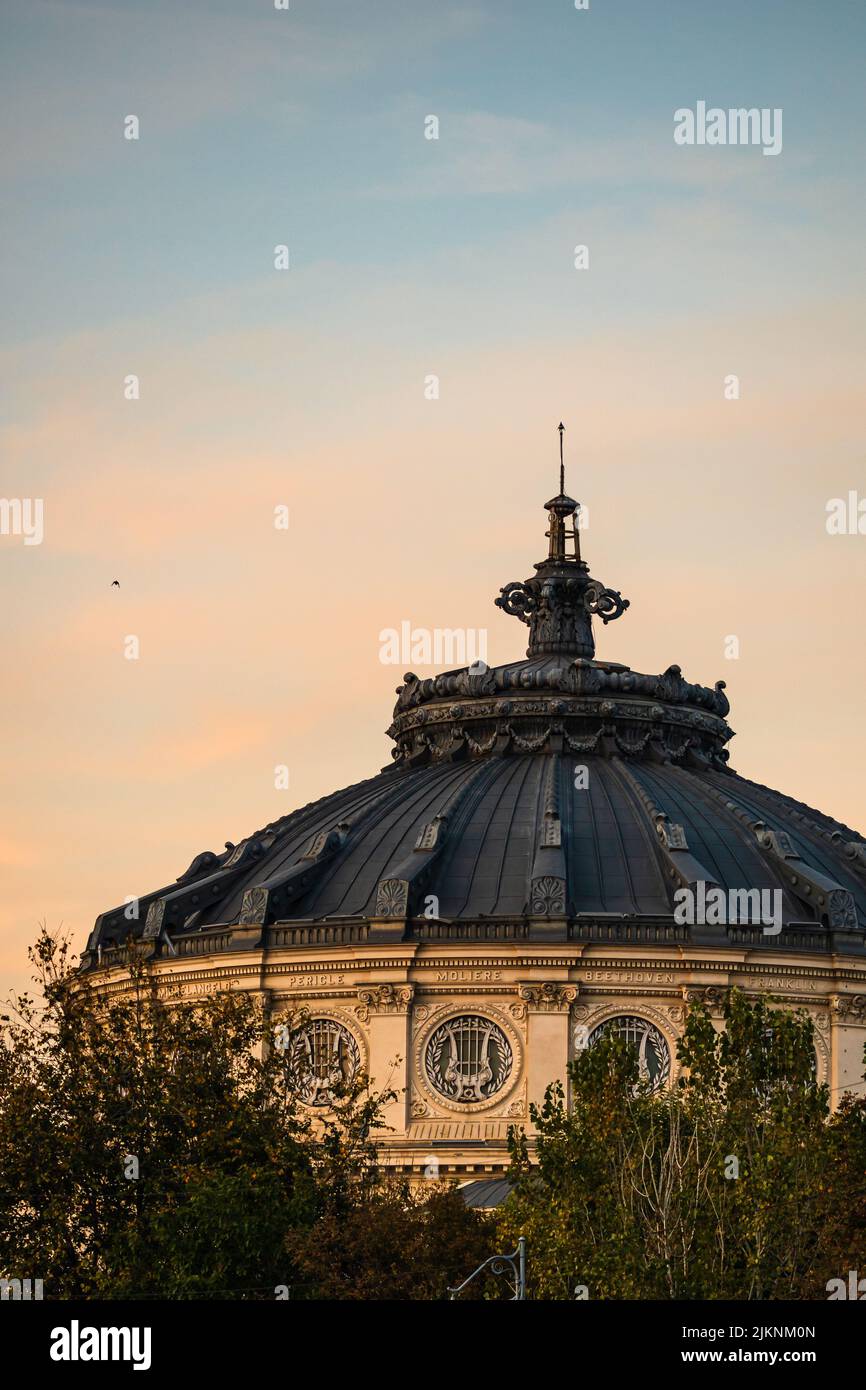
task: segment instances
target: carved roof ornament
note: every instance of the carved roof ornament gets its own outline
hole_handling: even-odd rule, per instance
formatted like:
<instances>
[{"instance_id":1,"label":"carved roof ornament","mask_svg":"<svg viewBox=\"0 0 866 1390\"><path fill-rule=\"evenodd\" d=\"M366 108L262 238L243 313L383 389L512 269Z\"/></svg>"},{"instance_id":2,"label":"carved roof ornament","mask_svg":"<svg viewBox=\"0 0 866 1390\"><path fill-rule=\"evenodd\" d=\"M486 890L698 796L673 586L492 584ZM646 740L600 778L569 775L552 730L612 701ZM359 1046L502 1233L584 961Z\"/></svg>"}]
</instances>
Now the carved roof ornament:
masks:
<instances>
[{"instance_id":1,"label":"carved roof ornament","mask_svg":"<svg viewBox=\"0 0 866 1390\"><path fill-rule=\"evenodd\" d=\"M560 654L592 660L595 652L591 618L596 615L606 624L622 615L629 604L618 591L607 588L590 576L588 567L580 554L579 521L580 504L566 494L563 449L564 424L560 423L560 493L547 502L549 551L547 559L535 565L536 575L522 582L512 581L501 589L495 604L530 627L530 640L526 655L530 658Z\"/></svg>"}]
</instances>

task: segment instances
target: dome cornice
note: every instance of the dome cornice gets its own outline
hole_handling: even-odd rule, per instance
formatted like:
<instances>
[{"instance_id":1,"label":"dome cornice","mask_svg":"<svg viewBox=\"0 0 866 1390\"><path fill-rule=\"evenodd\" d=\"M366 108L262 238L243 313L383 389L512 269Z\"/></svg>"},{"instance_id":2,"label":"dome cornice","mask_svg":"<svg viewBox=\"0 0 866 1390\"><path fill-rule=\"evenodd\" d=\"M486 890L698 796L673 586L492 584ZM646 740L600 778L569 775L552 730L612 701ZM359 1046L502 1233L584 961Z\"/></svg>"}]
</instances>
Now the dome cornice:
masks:
<instances>
[{"instance_id":1,"label":"dome cornice","mask_svg":"<svg viewBox=\"0 0 866 1390\"><path fill-rule=\"evenodd\" d=\"M559 657L481 669L477 666L422 680L410 671L403 679L388 732L396 745L391 755L398 764L413 764L506 751L562 751L648 757L656 761L687 759L724 767L729 757L724 746L734 735L725 718L730 706L720 680L713 689L687 682L676 664L659 675L643 675L623 666Z\"/></svg>"}]
</instances>

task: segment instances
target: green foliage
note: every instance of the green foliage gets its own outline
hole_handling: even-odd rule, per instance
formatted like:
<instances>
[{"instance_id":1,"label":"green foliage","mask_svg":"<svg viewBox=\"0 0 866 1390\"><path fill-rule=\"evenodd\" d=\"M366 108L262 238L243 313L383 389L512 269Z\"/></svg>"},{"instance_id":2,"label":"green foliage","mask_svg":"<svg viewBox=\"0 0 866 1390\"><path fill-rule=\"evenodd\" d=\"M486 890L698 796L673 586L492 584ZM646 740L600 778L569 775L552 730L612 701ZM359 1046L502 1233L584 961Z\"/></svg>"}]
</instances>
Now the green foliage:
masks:
<instances>
[{"instance_id":1,"label":"green foliage","mask_svg":"<svg viewBox=\"0 0 866 1390\"><path fill-rule=\"evenodd\" d=\"M583 1053L572 1066L570 1107L559 1085L549 1088L544 1104L531 1114L538 1133L534 1156L523 1133L512 1137L514 1192L499 1217L500 1240L512 1242L521 1231L529 1238L530 1297L575 1298L575 1288L585 1286L589 1298L759 1299L825 1297L826 1280L863 1262L866 1203L866 1113L863 1101L848 1100L830 1117L827 1089L815 1083L812 1026L808 1016L750 1001L734 990L726 1003L720 1031L702 1006L690 1009L679 1054L686 1071L677 1089L653 1096L639 1080L636 1050L611 1035Z\"/></svg>"},{"instance_id":2,"label":"green foliage","mask_svg":"<svg viewBox=\"0 0 866 1390\"><path fill-rule=\"evenodd\" d=\"M43 932L33 951L42 999L18 998L0 1024L0 1277L42 1278L49 1298L273 1297L277 1286L289 1285L292 1298L439 1300L494 1252L514 1248L519 1234L528 1236L529 1297L569 1299L584 1285L590 1298L734 1299L823 1298L827 1281L866 1264L866 1101L847 1096L831 1116L826 1088L816 1084L810 1018L732 992L720 1027L701 1006L690 1009L679 1050L684 1072L677 1088L654 1096L641 1079L635 1050L613 1034L582 1053L570 1069L568 1096L556 1083L532 1114L536 1137L511 1136L513 1194L495 1219L469 1211L453 1188L431 1183L419 1190L384 1177L376 1159L383 1110L394 1094L374 1094L361 1076L321 1118L295 1103L288 1051L272 1046L271 1026L249 995L225 993L191 1005L158 997L147 961L130 958L132 988L106 997L71 970L65 944ZM481 1278L462 1297L503 1297L504 1285Z\"/></svg>"},{"instance_id":3,"label":"green foliage","mask_svg":"<svg viewBox=\"0 0 866 1390\"><path fill-rule=\"evenodd\" d=\"M123 1298L273 1297L277 1285L302 1291L333 1275L313 1257L319 1243L347 1284L356 1275L369 1292L393 1282L398 1262L394 1242L401 1230L414 1249L416 1262L440 1261L439 1273L452 1267L442 1256L454 1230L454 1258L462 1275L474 1259L481 1222L446 1194L431 1202L383 1189L374 1146L391 1093L375 1095L361 1076L321 1121L294 1103L288 1051L271 1045L271 1027L249 995L224 993L191 1005L158 997L147 962L131 957L132 990L110 996L96 992L71 970L65 943L43 932L32 952L42 999L18 997L0 1024L0 1277L42 1278L47 1298Z\"/></svg>"},{"instance_id":4,"label":"green foliage","mask_svg":"<svg viewBox=\"0 0 866 1390\"><path fill-rule=\"evenodd\" d=\"M440 1300L448 1297L448 1287L456 1287L496 1249L493 1222L468 1209L457 1191L438 1184L422 1192L401 1182L384 1182L368 1192L365 1199L341 1214L330 1202L313 1228L293 1230L287 1242L304 1283L313 1291L311 1296L333 1300ZM464 1300L501 1296L501 1287L491 1279L479 1278L461 1296Z\"/></svg>"},{"instance_id":5,"label":"green foliage","mask_svg":"<svg viewBox=\"0 0 866 1390\"><path fill-rule=\"evenodd\" d=\"M4 1020L4 1046L0 1051L0 1265L13 1274L24 1271L43 1278L50 1295L66 1297L192 1296L209 1290L267 1284L285 1271L282 1235L286 1223L312 1219L316 1191L305 1126L280 1078L284 1060L276 1052L261 1060L262 1018L248 997L222 994L191 1008L159 1001L143 961L132 959L133 990L113 1001L97 994L69 971L66 945L44 932L32 954L39 970L42 1003L23 997Z\"/></svg>"}]
</instances>

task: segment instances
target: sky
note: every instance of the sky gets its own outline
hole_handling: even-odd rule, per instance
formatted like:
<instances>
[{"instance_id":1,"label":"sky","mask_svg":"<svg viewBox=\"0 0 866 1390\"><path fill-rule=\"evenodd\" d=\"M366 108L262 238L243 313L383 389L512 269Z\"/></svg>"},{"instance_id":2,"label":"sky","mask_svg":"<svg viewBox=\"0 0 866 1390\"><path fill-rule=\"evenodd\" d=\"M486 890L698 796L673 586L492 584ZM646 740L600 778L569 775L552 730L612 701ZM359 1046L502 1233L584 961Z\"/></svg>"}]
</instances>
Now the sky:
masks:
<instances>
[{"instance_id":1,"label":"sky","mask_svg":"<svg viewBox=\"0 0 866 1390\"><path fill-rule=\"evenodd\" d=\"M526 629L492 606L502 584L526 577L546 551L544 502L558 487L557 424L564 420L568 490L589 508L582 548L594 575L631 599L627 615L597 634L598 656L655 673L676 661L691 682L728 682L733 767L866 831L863 611L866 535L857 533L856 500L866 497L863 251L866 9L859 0L619 0L458 3L234 0L3 0L0 4L0 158L4 253L0 273L0 499L42 499L42 543L1 533L0 992L27 984L26 950L41 921L70 929L79 948L99 912L178 877L194 857L388 764L393 693L407 667L380 660L385 628L486 630L491 663L522 656ZM782 111L782 147L676 144L674 112L698 106ZM829 534L827 504L855 493L853 534Z\"/></svg>"}]
</instances>

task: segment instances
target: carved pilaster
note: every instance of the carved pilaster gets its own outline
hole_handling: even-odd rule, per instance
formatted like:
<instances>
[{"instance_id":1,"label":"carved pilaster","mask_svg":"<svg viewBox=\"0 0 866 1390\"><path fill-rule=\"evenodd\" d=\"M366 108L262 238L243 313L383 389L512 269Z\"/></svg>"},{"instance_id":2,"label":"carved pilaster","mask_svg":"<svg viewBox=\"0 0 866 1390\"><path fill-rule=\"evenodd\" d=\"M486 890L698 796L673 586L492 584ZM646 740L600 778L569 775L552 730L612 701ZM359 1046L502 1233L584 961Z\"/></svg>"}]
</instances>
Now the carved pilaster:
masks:
<instances>
[{"instance_id":1,"label":"carved pilaster","mask_svg":"<svg viewBox=\"0 0 866 1390\"><path fill-rule=\"evenodd\" d=\"M713 986L705 987L683 986L682 991L683 1000L686 1006L695 1003L702 1004L712 1018L717 1020L723 1018L725 1005L729 992L729 987L717 987Z\"/></svg>"},{"instance_id":2,"label":"carved pilaster","mask_svg":"<svg viewBox=\"0 0 866 1390\"><path fill-rule=\"evenodd\" d=\"M829 998L829 1007L834 1020L840 1022L861 1023L866 1022L866 995L833 994Z\"/></svg>"},{"instance_id":3,"label":"carved pilaster","mask_svg":"<svg viewBox=\"0 0 866 1390\"><path fill-rule=\"evenodd\" d=\"M576 1000L579 990L579 985L559 982L550 982L534 983L519 983L517 990L519 999L525 1003L528 1012L547 1013L555 1013L566 1012Z\"/></svg>"},{"instance_id":4,"label":"carved pilaster","mask_svg":"<svg viewBox=\"0 0 866 1390\"><path fill-rule=\"evenodd\" d=\"M411 1005L415 990L413 985L396 985L389 982L380 985L360 987L357 992L359 1002L354 1011L360 1022L367 1022L371 1014L406 1014Z\"/></svg>"}]
</instances>

